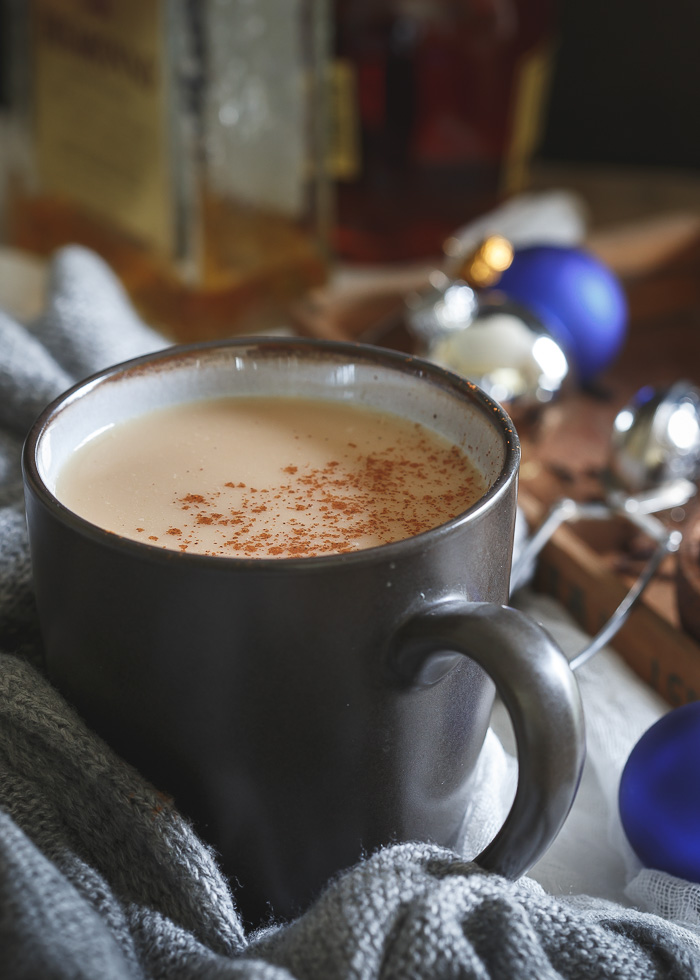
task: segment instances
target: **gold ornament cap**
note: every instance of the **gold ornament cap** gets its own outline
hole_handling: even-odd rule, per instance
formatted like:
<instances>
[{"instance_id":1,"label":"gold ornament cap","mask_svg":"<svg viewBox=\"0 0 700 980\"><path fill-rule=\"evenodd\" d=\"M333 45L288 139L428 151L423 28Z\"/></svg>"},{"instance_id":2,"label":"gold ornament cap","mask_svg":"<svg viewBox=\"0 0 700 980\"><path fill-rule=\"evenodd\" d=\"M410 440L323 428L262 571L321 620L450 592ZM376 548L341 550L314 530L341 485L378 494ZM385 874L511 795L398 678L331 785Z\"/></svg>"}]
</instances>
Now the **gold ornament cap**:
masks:
<instances>
[{"instance_id":1,"label":"gold ornament cap","mask_svg":"<svg viewBox=\"0 0 700 980\"><path fill-rule=\"evenodd\" d=\"M445 244L444 252L455 260L450 272L454 278L462 280L475 289L483 289L490 288L497 284L503 273L513 263L514 249L510 241L500 234L494 234L487 237L472 251L464 255L459 255L455 248L456 240L449 239Z\"/></svg>"}]
</instances>

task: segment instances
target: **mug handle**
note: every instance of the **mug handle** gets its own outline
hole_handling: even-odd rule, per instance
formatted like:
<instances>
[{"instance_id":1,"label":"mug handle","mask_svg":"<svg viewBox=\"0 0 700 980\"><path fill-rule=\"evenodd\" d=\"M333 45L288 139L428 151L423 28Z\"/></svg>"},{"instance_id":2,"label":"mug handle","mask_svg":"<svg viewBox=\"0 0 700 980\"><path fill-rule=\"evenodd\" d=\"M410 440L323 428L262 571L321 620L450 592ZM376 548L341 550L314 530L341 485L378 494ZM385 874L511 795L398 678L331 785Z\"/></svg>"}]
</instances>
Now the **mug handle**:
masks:
<instances>
[{"instance_id":1,"label":"mug handle","mask_svg":"<svg viewBox=\"0 0 700 980\"><path fill-rule=\"evenodd\" d=\"M408 687L430 686L443 676L457 653L472 659L489 674L510 716L516 740L519 771L515 797L504 824L492 842L473 860L481 867L512 880L527 872L554 841L571 809L580 781L585 755L583 708L576 680L564 654L548 634L524 614L512 608L491 603L444 600L420 612L401 625L393 638L390 659L394 676Z\"/></svg>"}]
</instances>

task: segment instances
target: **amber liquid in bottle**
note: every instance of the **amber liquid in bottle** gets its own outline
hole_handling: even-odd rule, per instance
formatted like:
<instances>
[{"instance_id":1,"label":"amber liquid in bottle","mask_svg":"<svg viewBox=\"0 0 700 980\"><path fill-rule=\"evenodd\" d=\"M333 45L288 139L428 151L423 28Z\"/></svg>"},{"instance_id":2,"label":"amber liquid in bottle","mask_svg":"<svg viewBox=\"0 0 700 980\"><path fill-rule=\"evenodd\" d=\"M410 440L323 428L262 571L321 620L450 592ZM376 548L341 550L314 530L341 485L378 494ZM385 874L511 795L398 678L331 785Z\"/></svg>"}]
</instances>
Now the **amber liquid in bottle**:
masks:
<instances>
[{"instance_id":1,"label":"amber liquid in bottle","mask_svg":"<svg viewBox=\"0 0 700 980\"><path fill-rule=\"evenodd\" d=\"M177 341L217 338L282 325L284 309L312 286L323 283L327 276L327 260L317 246L315 235L276 215L237 209L231 201L208 198L203 201L202 259L196 284L190 285L173 264L133 237L91 216L75 202L52 195L26 195L15 185L8 197L8 225L13 245L45 257L66 243L79 242L100 254L119 277L143 319Z\"/></svg>"}]
</instances>

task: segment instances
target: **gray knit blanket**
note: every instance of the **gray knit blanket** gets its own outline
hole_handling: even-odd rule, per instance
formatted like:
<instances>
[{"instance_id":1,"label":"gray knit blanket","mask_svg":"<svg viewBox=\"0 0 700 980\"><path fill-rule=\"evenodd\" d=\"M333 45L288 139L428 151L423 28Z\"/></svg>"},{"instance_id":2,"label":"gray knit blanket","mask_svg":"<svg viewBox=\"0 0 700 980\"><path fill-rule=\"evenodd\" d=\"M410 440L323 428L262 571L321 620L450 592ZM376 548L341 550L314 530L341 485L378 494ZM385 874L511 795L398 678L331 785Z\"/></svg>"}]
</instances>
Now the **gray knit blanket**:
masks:
<instances>
[{"instance_id":1,"label":"gray knit blanket","mask_svg":"<svg viewBox=\"0 0 700 980\"><path fill-rule=\"evenodd\" d=\"M44 678L23 510L19 451L28 428L44 405L76 380L117 361L164 346L163 339L140 322L111 272L91 252L71 247L54 257L45 312L31 324L21 324L0 310L0 974L3 978L108 980L249 978L259 980L462 978L510 980L700 978L700 939L696 930L660 916L586 896L554 897L529 877L514 884L482 871L456 853L419 843L387 847L331 881L317 902L301 917L246 934L236 911L235 895L217 868L216 857L164 798L88 729Z\"/></svg>"}]
</instances>

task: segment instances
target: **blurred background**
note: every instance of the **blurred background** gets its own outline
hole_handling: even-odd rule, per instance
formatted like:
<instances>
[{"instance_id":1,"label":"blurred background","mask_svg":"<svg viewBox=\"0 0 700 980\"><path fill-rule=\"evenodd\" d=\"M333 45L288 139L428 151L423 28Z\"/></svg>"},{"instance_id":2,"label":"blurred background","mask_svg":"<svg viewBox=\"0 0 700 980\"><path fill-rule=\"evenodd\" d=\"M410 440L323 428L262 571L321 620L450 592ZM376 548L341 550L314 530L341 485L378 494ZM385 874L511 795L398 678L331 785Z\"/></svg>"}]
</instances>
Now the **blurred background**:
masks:
<instances>
[{"instance_id":1,"label":"blurred background","mask_svg":"<svg viewBox=\"0 0 700 980\"><path fill-rule=\"evenodd\" d=\"M700 34L700 8L690 0L673 0L667 5L619 0L612 4L598 1L563 0L559 7L558 49L542 141L536 156L544 179L556 179L557 165L571 173L576 168L590 173L591 202L609 222L669 208L698 208L698 167L700 163L700 135L693 123L700 101L700 65L694 51L695 40Z\"/></svg>"},{"instance_id":2,"label":"blurred background","mask_svg":"<svg viewBox=\"0 0 700 980\"><path fill-rule=\"evenodd\" d=\"M327 280L339 266L374 266L437 259L448 234L519 192L565 187L579 195L589 227L596 228L672 211L695 212L700 204L700 138L694 123L700 98L700 64L696 56L700 9L692 0L670 0L665 5L631 0L331 0L122 0L0 0L0 126L1 232L3 245L44 257L68 241L80 241L102 253L123 279L146 318L179 339L223 335L279 322L296 299Z\"/></svg>"},{"instance_id":3,"label":"blurred background","mask_svg":"<svg viewBox=\"0 0 700 980\"><path fill-rule=\"evenodd\" d=\"M700 32L700 8L690 0L672 0L667 4L618 0L613 4L596 1L565 0L559 5L558 52L541 153L542 158L581 163L635 166L697 168L700 163L700 140L692 121L697 111L700 94L700 67L694 48Z\"/></svg>"}]
</instances>

